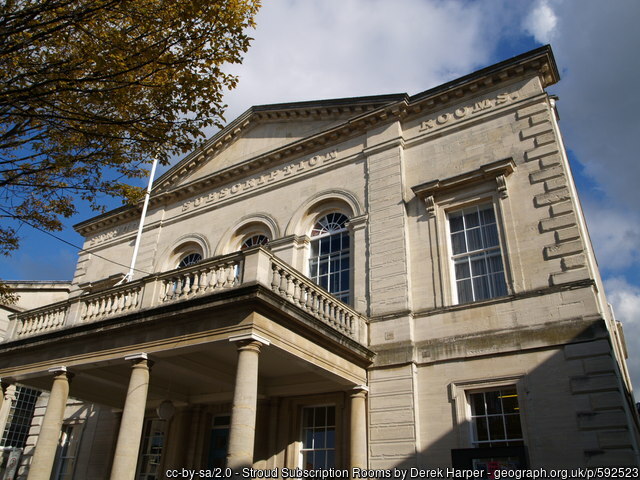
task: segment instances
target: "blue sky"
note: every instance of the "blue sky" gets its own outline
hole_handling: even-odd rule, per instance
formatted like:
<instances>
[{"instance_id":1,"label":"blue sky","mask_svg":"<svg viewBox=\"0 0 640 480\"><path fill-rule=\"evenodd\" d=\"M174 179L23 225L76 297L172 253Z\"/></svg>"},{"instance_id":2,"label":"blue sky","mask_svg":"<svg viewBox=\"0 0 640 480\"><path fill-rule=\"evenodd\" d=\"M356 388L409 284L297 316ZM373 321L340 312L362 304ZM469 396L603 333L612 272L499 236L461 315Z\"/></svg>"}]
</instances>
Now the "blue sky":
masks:
<instances>
[{"instance_id":1,"label":"blue sky","mask_svg":"<svg viewBox=\"0 0 640 480\"><path fill-rule=\"evenodd\" d=\"M266 0L258 16L255 40L242 65L227 68L240 76L240 86L226 97L229 122L252 105L329 98L404 92L414 94L549 42L553 47L562 81L548 90L559 96L560 122L609 299L623 324L630 353L629 362L636 387L640 388L640 182L640 165L636 144L640 134L640 98L636 84L639 72L640 30L635 23L640 16L640 2L633 0L600 1L590 0L532 0L436 1L420 0ZM9 280L34 279L70 279L74 272L77 250L25 225L20 230L23 240L22 248L9 258L0 258L0 278ZM93 215L82 205L80 213L66 223L68 227L57 235L79 246L83 241L70 226Z\"/></svg>"}]
</instances>

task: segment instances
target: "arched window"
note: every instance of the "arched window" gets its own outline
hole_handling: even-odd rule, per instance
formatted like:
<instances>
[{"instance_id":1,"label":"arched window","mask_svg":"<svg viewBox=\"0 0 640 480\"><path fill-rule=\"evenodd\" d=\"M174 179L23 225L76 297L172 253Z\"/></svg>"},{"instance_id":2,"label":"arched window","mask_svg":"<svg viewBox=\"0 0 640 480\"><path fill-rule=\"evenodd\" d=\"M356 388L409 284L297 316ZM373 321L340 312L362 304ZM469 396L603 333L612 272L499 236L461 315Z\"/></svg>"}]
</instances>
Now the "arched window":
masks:
<instances>
[{"instance_id":1,"label":"arched window","mask_svg":"<svg viewBox=\"0 0 640 480\"><path fill-rule=\"evenodd\" d=\"M190 253L186 255L180 260L180 261L177 268L184 268L190 266L199 262L202 260L202 255L199 253Z\"/></svg>"},{"instance_id":2,"label":"arched window","mask_svg":"<svg viewBox=\"0 0 640 480\"><path fill-rule=\"evenodd\" d=\"M320 218L314 226L311 233L312 238L309 265L310 278L323 288L345 303L350 304L350 242L349 233L346 227L348 219L344 214L334 212Z\"/></svg>"},{"instance_id":3,"label":"arched window","mask_svg":"<svg viewBox=\"0 0 640 480\"><path fill-rule=\"evenodd\" d=\"M247 238L242 242L241 249L242 250L256 246L261 245L265 245L269 242L269 238L265 235L261 234L256 234Z\"/></svg>"}]
</instances>

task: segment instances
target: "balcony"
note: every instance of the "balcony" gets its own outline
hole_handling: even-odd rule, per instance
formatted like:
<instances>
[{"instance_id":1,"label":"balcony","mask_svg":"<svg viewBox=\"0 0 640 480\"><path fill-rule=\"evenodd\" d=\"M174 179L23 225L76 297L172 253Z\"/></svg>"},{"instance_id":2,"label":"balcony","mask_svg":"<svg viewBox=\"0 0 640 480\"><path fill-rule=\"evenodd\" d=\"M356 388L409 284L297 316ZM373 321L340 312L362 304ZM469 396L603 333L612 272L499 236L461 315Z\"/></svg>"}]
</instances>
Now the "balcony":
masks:
<instances>
[{"instance_id":1,"label":"balcony","mask_svg":"<svg viewBox=\"0 0 640 480\"><path fill-rule=\"evenodd\" d=\"M151 275L129 283L83 294L58 303L12 315L4 343L40 336L82 325L101 323L106 320L125 318L131 314L151 313L162 307L186 305L196 299L212 299L224 292L227 299L243 287L259 285L274 293L288 307L292 307L304 316L313 319L310 323L323 330L328 329L365 345L367 337L367 320L350 307L336 299L305 276L275 257L263 248L255 248L209 259L189 267Z\"/></svg>"}]
</instances>

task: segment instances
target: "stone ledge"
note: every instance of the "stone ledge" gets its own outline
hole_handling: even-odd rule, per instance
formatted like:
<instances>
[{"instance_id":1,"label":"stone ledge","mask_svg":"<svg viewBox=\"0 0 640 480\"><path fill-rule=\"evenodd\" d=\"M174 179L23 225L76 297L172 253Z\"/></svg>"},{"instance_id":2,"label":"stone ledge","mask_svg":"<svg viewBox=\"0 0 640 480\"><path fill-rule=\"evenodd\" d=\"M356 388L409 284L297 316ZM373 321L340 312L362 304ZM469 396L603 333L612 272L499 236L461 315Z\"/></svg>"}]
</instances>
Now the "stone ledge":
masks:
<instances>
[{"instance_id":1,"label":"stone ledge","mask_svg":"<svg viewBox=\"0 0 640 480\"><path fill-rule=\"evenodd\" d=\"M534 203L536 207L540 207L549 205L565 201L571 198L569 190L565 188L556 191L539 194L534 197Z\"/></svg>"},{"instance_id":2,"label":"stone ledge","mask_svg":"<svg viewBox=\"0 0 640 480\"><path fill-rule=\"evenodd\" d=\"M569 227L576 225L577 221L575 215L572 213L564 215L550 218L544 219L539 222L539 227L541 232L547 232Z\"/></svg>"},{"instance_id":3,"label":"stone ledge","mask_svg":"<svg viewBox=\"0 0 640 480\"><path fill-rule=\"evenodd\" d=\"M559 285L565 283L577 282L577 281L589 279L590 278L588 270L585 267L580 269L570 270L569 271L556 273L550 275L550 281L552 285Z\"/></svg>"},{"instance_id":4,"label":"stone ledge","mask_svg":"<svg viewBox=\"0 0 640 480\"><path fill-rule=\"evenodd\" d=\"M557 177L564 176L564 171L560 165L553 165L555 166L538 171L534 172L529 175L530 183L536 183L553 178Z\"/></svg>"}]
</instances>

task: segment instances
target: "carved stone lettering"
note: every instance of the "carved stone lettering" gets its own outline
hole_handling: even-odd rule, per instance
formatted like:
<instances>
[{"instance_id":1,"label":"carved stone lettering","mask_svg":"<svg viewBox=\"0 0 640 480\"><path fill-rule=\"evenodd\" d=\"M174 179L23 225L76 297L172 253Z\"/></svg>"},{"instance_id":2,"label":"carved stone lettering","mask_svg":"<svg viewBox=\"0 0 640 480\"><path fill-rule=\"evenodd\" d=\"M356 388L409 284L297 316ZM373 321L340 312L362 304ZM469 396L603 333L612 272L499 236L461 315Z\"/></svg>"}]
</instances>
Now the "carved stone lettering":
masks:
<instances>
[{"instance_id":1,"label":"carved stone lettering","mask_svg":"<svg viewBox=\"0 0 640 480\"><path fill-rule=\"evenodd\" d=\"M286 178L290 178L308 169L329 163L338 158L338 154L337 149L329 152L298 161L275 169L271 171L252 178L249 178L233 185L216 190L195 198L190 199L183 203L181 211L184 212L192 210L205 205L209 205L242 193L259 188L266 185Z\"/></svg>"},{"instance_id":2,"label":"carved stone lettering","mask_svg":"<svg viewBox=\"0 0 640 480\"><path fill-rule=\"evenodd\" d=\"M450 112L442 113L433 118L422 121L418 131L423 131L432 130L446 125L456 121L460 121L471 116L503 104L514 101L519 97L518 91L506 92L498 94L493 98L489 98L456 108Z\"/></svg>"}]
</instances>

